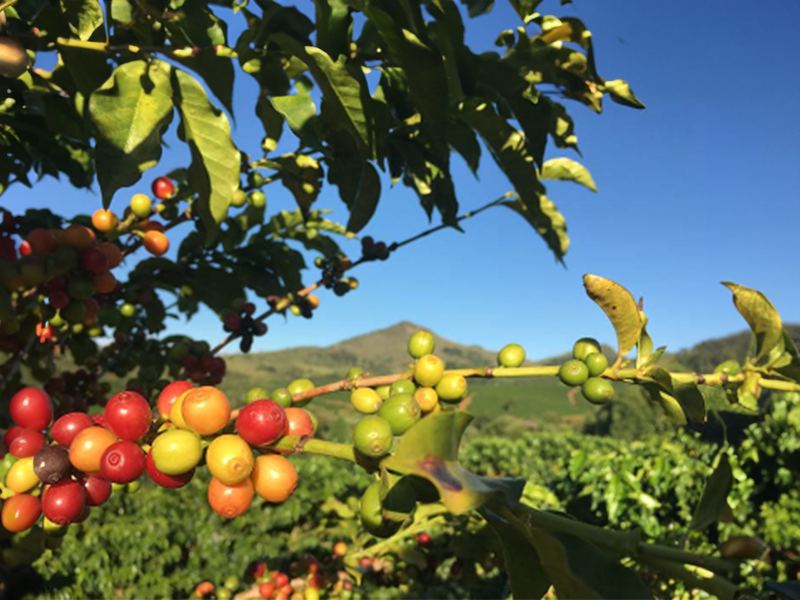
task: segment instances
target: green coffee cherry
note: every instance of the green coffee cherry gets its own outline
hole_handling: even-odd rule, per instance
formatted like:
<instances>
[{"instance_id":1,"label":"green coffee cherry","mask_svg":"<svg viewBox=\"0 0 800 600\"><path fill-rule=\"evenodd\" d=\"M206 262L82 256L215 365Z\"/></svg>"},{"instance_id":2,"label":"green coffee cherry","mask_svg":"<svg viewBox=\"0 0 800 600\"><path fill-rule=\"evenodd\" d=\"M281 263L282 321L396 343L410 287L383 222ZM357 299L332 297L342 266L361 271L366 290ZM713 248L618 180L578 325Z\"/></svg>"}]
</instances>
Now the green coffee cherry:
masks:
<instances>
[{"instance_id":1,"label":"green coffee cherry","mask_svg":"<svg viewBox=\"0 0 800 600\"><path fill-rule=\"evenodd\" d=\"M136 309L134 305L129 303L124 303L120 308L120 314L126 318L130 318L134 316L136 312Z\"/></svg>"},{"instance_id":2,"label":"green coffee cherry","mask_svg":"<svg viewBox=\"0 0 800 600\"><path fill-rule=\"evenodd\" d=\"M368 457L377 459L389 453L393 442L392 428L389 422L378 416L367 416L357 423L353 431L353 442L357 451Z\"/></svg>"},{"instance_id":3,"label":"green coffee cherry","mask_svg":"<svg viewBox=\"0 0 800 600\"><path fill-rule=\"evenodd\" d=\"M727 360L718 365L714 370L715 373L721 373L725 374L729 376L733 376L737 375L741 373L741 367L738 361L734 360Z\"/></svg>"},{"instance_id":4,"label":"green coffee cherry","mask_svg":"<svg viewBox=\"0 0 800 600\"><path fill-rule=\"evenodd\" d=\"M586 364L582 360L574 359L568 361L561 366L559 370L559 377L562 382L569 386L575 386L582 385L589 377L589 370Z\"/></svg>"},{"instance_id":5,"label":"green coffee cherry","mask_svg":"<svg viewBox=\"0 0 800 600\"><path fill-rule=\"evenodd\" d=\"M237 189L234 193L231 203L231 206L238 208L244 206L247 201L247 195L242 189Z\"/></svg>"},{"instance_id":6,"label":"green coffee cherry","mask_svg":"<svg viewBox=\"0 0 800 600\"><path fill-rule=\"evenodd\" d=\"M364 370L362 368L358 367L352 367L347 373L346 378L351 379L357 377L362 374L363 374Z\"/></svg>"},{"instance_id":7,"label":"green coffee cherry","mask_svg":"<svg viewBox=\"0 0 800 600\"><path fill-rule=\"evenodd\" d=\"M444 375L445 365L441 359L432 354L428 354L417 360L414 369L414 378L417 383L424 387L433 387L437 385Z\"/></svg>"},{"instance_id":8,"label":"green coffee cherry","mask_svg":"<svg viewBox=\"0 0 800 600\"><path fill-rule=\"evenodd\" d=\"M229 576L225 581L223 585L226 590L234 591L239 588L240 584L239 578L235 576Z\"/></svg>"},{"instance_id":9,"label":"green coffee cherry","mask_svg":"<svg viewBox=\"0 0 800 600\"><path fill-rule=\"evenodd\" d=\"M400 523L393 523L384 521L383 516L383 507L380 496L381 491L379 482L375 482L369 486L362 497L360 504L360 515L362 524L366 530L377 537L388 537L400 527Z\"/></svg>"},{"instance_id":10,"label":"green coffee cherry","mask_svg":"<svg viewBox=\"0 0 800 600\"><path fill-rule=\"evenodd\" d=\"M287 390L293 395L309 391L315 387L314 383L307 379L298 379L293 381L287 386ZM307 405L312 400L310 398L300 401L294 401L292 405L300 407Z\"/></svg>"},{"instance_id":11,"label":"green coffee cherry","mask_svg":"<svg viewBox=\"0 0 800 600\"><path fill-rule=\"evenodd\" d=\"M261 387L254 387L248 391L246 397L246 401L248 404L260 399L270 399L269 392L265 388Z\"/></svg>"},{"instance_id":12,"label":"green coffee cherry","mask_svg":"<svg viewBox=\"0 0 800 600\"><path fill-rule=\"evenodd\" d=\"M444 402L457 403L466 396L468 387L466 379L462 375L448 374L443 376L435 388L440 400Z\"/></svg>"},{"instance_id":13,"label":"green coffee cherry","mask_svg":"<svg viewBox=\"0 0 800 600\"><path fill-rule=\"evenodd\" d=\"M604 354L600 353L593 353L586 357L584 361L588 368L589 376L596 377L602 374L608 368L608 360Z\"/></svg>"},{"instance_id":14,"label":"green coffee cherry","mask_svg":"<svg viewBox=\"0 0 800 600\"><path fill-rule=\"evenodd\" d=\"M417 387L409 380L405 379L401 379L391 384L390 389L390 397L395 395L402 394L406 394L413 395Z\"/></svg>"},{"instance_id":15,"label":"green coffee cherry","mask_svg":"<svg viewBox=\"0 0 800 600\"><path fill-rule=\"evenodd\" d=\"M422 330L413 334L409 340L408 345L408 351L412 358L418 359L433 352L435 348L435 340L433 334L427 331Z\"/></svg>"},{"instance_id":16,"label":"green coffee cherry","mask_svg":"<svg viewBox=\"0 0 800 600\"><path fill-rule=\"evenodd\" d=\"M350 398L351 403L356 410L363 414L373 414L378 412L381 406L383 401L377 392L371 388L359 388L352 391Z\"/></svg>"},{"instance_id":17,"label":"green coffee cherry","mask_svg":"<svg viewBox=\"0 0 800 600\"><path fill-rule=\"evenodd\" d=\"M573 358L580 360L585 360L587 356L593 353L601 353L601 347L599 342L593 338L584 337L576 341L573 347Z\"/></svg>"},{"instance_id":18,"label":"green coffee cherry","mask_svg":"<svg viewBox=\"0 0 800 600\"><path fill-rule=\"evenodd\" d=\"M266 205L266 197L264 193L258 190L257 190L250 193L247 199L251 205L255 208L264 208Z\"/></svg>"},{"instance_id":19,"label":"green coffee cherry","mask_svg":"<svg viewBox=\"0 0 800 600\"><path fill-rule=\"evenodd\" d=\"M284 388L279 388L271 392L273 393L268 397L285 408L286 408L292 405L292 393L288 389Z\"/></svg>"},{"instance_id":20,"label":"green coffee cherry","mask_svg":"<svg viewBox=\"0 0 800 600\"><path fill-rule=\"evenodd\" d=\"M393 435L402 435L421 418L421 410L419 405L415 399L411 396L406 394L401 394L391 397L385 401L378 412L378 416L389 422Z\"/></svg>"},{"instance_id":21,"label":"green coffee cherry","mask_svg":"<svg viewBox=\"0 0 800 600\"><path fill-rule=\"evenodd\" d=\"M501 367L510 368L515 368L519 367L524 363L525 357L525 350L521 345L513 343L505 346L499 351L497 358L498 365Z\"/></svg>"},{"instance_id":22,"label":"green coffee cherry","mask_svg":"<svg viewBox=\"0 0 800 600\"><path fill-rule=\"evenodd\" d=\"M597 377L591 377L583 383L581 390L584 397L590 402L594 404L604 404L613 399L614 393L613 387L610 381Z\"/></svg>"},{"instance_id":23,"label":"green coffee cherry","mask_svg":"<svg viewBox=\"0 0 800 600\"><path fill-rule=\"evenodd\" d=\"M388 400L391 395L391 390L389 385L376 386L375 390L383 401Z\"/></svg>"}]
</instances>

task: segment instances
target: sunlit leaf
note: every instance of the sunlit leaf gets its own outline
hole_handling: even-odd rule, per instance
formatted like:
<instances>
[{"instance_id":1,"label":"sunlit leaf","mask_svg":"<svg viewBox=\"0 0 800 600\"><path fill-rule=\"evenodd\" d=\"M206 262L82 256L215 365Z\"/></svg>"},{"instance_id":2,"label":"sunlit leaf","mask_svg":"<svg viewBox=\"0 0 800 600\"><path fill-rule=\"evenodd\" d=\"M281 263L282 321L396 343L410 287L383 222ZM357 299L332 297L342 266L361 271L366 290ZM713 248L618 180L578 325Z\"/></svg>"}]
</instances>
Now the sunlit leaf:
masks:
<instances>
[{"instance_id":1,"label":"sunlit leaf","mask_svg":"<svg viewBox=\"0 0 800 600\"><path fill-rule=\"evenodd\" d=\"M576 161L563 157L547 160L543 165L540 174L540 179L546 179L572 181L586 187L592 191L596 192L598 191L594 181L588 169Z\"/></svg>"},{"instance_id":2,"label":"sunlit leaf","mask_svg":"<svg viewBox=\"0 0 800 600\"><path fill-rule=\"evenodd\" d=\"M771 351L774 346L778 344L783 335L783 326L778 312L769 300L761 292L730 282L721 282L732 291L734 304L739 312L748 324L756 337L756 354L753 361L757 362Z\"/></svg>"},{"instance_id":3,"label":"sunlit leaf","mask_svg":"<svg viewBox=\"0 0 800 600\"><path fill-rule=\"evenodd\" d=\"M618 361L633 348L639 340L643 326L643 324L637 303L629 291L619 284L599 276L588 274L583 277L584 286L589 297L597 303L612 323L617 337L618 347Z\"/></svg>"}]
</instances>

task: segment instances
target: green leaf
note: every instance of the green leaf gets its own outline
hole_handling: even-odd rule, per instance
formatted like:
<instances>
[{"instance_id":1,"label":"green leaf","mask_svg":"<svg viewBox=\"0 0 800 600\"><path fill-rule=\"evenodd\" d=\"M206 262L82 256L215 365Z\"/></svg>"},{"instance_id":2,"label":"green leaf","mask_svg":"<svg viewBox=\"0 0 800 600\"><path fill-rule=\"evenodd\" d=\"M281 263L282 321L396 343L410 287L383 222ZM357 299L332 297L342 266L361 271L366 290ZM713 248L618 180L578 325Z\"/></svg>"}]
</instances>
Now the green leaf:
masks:
<instances>
[{"instance_id":1,"label":"green leaf","mask_svg":"<svg viewBox=\"0 0 800 600\"><path fill-rule=\"evenodd\" d=\"M111 18L115 21L121 24L126 25L133 21L133 8L129 0L111 0L110 7Z\"/></svg>"},{"instance_id":2,"label":"green leaf","mask_svg":"<svg viewBox=\"0 0 800 600\"><path fill-rule=\"evenodd\" d=\"M416 475L432 482L439 492L442 502L448 510L456 514L465 514L484 505L488 502L500 498L509 504L516 504L521 496L525 484L525 480L505 478L481 478L464 469L458 462L458 447L464 431L473 417L461 411L450 411L428 416L414 424L400 439L392 455L382 461L382 466L397 473Z\"/></svg>"},{"instance_id":3,"label":"green leaf","mask_svg":"<svg viewBox=\"0 0 800 600\"><path fill-rule=\"evenodd\" d=\"M698 423L706 423L706 401L695 384L690 382L675 382L669 372L660 367L649 367L645 373L645 377L653 383L644 383L644 387L654 401L662 405L668 417L674 422L680 425L685 425L688 419ZM660 348L655 360L663 353ZM653 361L647 363L652 365Z\"/></svg>"},{"instance_id":4,"label":"green leaf","mask_svg":"<svg viewBox=\"0 0 800 600\"><path fill-rule=\"evenodd\" d=\"M61 0L62 11L67 15L67 19L73 32L83 41L87 41L92 35L97 28L103 25L104 18L102 9L98 0Z\"/></svg>"},{"instance_id":5,"label":"green leaf","mask_svg":"<svg viewBox=\"0 0 800 600\"><path fill-rule=\"evenodd\" d=\"M449 122L449 143L451 147L463 157L471 171L477 176L481 155L481 147L477 139L475 132L462 121L452 118Z\"/></svg>"},{"instance_id":6,"label":"green leaf","mask_svg":"<svg viewBox=\"0 0 800 600\"><path fill-rule=\"evenodd\" d=\"M282 135L284 118L271 102L269 98L262 92L256 105L256 113L264 126L265 136L262 142L262 148L266 155L275 150Z\"/></svg>"},{"instance_id":7,"label":"green leaf","mask_svg":"<svg viewBox=\"0 0 800 600\"><path fill-rule=\"evenodd\" d=\"M102 192L104 206L108 206L114 194L119 188L132 185L140 179L143 172L157 164L161 155L161 136L171 121L173 112L172 87L170 80L171 67L166 63L157 60L149 64L144 61L132 61L118 66L110 79L91 95L89 102L89 113L98 130L98 142L95 154L98 172L98 179Z\"/></svg>"},{"instance_id":8,"label":"green leaf","mask_svg":"<svg viewBox=\"0 0 800 600\"><path fill-rule=\"evenodd\" d=\"M503 562L511 587L512 594L515 599L531 598L541 598L550 588L551 582L542 565L537 553L531 545L525 535L505 521L499 518L487 518L488 524L496 534L502 548ZM490 511L486 511L487 516L493 515Z\"/></svg>"},{"instance_id":9,"label":"green leaf","mask_svg":"<svg viewBox=\"0 0 800 600\"><path fill-rule=\"evenodd\" d=\"M192 158L189 175L190 186L200 194L197 201L200 216L207 229L209 241L217 231L218 225L225 217L232 197L240 182L240 154L231 137L230 126L226 116L212 105L201 85L186 72L174 68L173 75L173 84L176 90L176 101L181 117L183 137L190 147Z\"/></svg>"},{"instance_id":10,"label":"green leaf","mask_svg":"<svg viewBox=\"0 0 800 600\"><path fill-rule=\"evenodd\" d=\"M341 57L335 62L322 50L313 46L304 47L292 37L284 33L277 33L272 36L272 40L302 60L308 67L316 82L321 89L326 108L330 115L329 126L338 131L346 131L352 138L363 157L373 157L374 151L370 127L363 103L361 86L358 80L351 75L345 64L345 57Z\"/></svg>"},{"instance_id":11,"label":"green leaf","mask_svg":"<svg viewBox=\"0 0 800 600\"><path fill-rule=\"evenodd\" d=\"M413 33L400 27L388 14L370 4L365 8L365 13L378 30L388 46L389 54L403 70L408 82L408 86L422 117L422 126L429 133L435 149L439 152L444 169L448 170L448 126L450 101L448 86L448 79L442 55L429 47Z\"/></svg>"},{"instance_id":12,"label":"green leaf","mask_svg":"<svg viewBox=\"0 0 800 600\"><path fill-rule=\"evenodd\" d=\"M544 179L572 181L586 187L592 191L596 192L598 191L594 181L588 169L576 161L563 157L548 160L543 165L540 174L540 179Z\"/></svg>"},{"instance_id":13,"label":"green leaf","mask_svg":"<svg viewBox=\"0 0 800 600\"><path fill-rule=\"evenodd\" d=\"M524 23L528 24L536 14L536 9L542 0L510 0L510 2Z\"/></svg>"},{"instance_id":14,"label":"green leaf","mask_svg":"<svg viewBox=\"0 0 800 600\"><path fill-rule=\"evenodd\" d=\"M84 97L89 98L91 94L106 82L112 73L112 68L108 61L108 57L103 53L87 49L68 47L60 47L59 52L61 58L75 85ZM103 31L98 29L91 41L100 41L104 39Z\"/></svg>"},{"instance_id":15,"label":"green leaf","mask_svg":"<svg viewBox=\"0 0 800 600\"><path fill-rule=\"evenodd\" d=\"M727 498L732 488L733 482L733 475L727 454L723 451L719 456L718 464L707 480L700 500L692 518L689 528L699 531L703 531L709 526L719 520L729 509Z\"/></svg>"},{"instance_id":16,"label":"green leaf","mask_svg":"<svg viewBox=\"0 0 800 600\"><path fill-rule=\"evenodd\" d=\"M213 48L204 48L195 56L183 58L173 57L176 61L197 73L206 83L210 90L231 115L233 115L233 90L235 71L231 59L218 56Z\"/></svg>"},{"instance_id":17,"label":"green leaf","mask_svg":"<svg viewBox=\"0 0 800 600\"><path fill-rule=\"evenodd\" d=\"M356 159L341 159L331 162L328 174L329 181L338 187L340 196L347 206L351 213L347 226L347 230L356 233L363 229L372 217L377 207L381 192L380 178L374 166L369 162Z\"/></svg>"},{"instance_id":18,"label":"green leaf","mask_svg":"<svg viewBox=\"0 0 800 600\"><path fill-rule=\"evenodd\" d=\"M313 119L317 116L317 110L312 97L308 94L308 90L302 86L298 86L298 93L293 95L277 96L272 96L269 100L276 111L285 119L289 126L296 135L302 139L308 134L308 128L311 124Z\"/></svg>"},{"instance_id":19,"label":"green leaf","mask_svg":"<svg viewBox=\"0 0 800 600\"><path fill-rule=\"evenodd\" d=\"M319 162L307 155L302 154L298 155L288 154L279 158L275 161L281 168L281 181L284 186L291 191L304 216L308 217L311 206L319 194L322 184L323 172Z\"/></svg>"},{"instance_id":20,"label":"green leaf","mask_svg":"<svg viewBox=\"0 0 800 600\"><path fill-rule=\"evenodd\" d=\"M773 305L761 292L730 282L721 282L733 292L733 302L739 312L748 324L756 337L756 354L754 359L756 363L763 357L768 355L771 350L781 341L783 334L783 327L779 314Z\"/></svg>"},{"instance_id":21,"label":"green leaf","mask_svg":"<svg viewBox=\"0 0 800 600\"><path fill-rule=\"evenodd\" d=\"M674 393L688 419L697 423L706 423L706 404L705 399L695 384L690 382L677 382L673 380L673 387Z\"/></svg>"},{"instance_id":22,"label":"green leaf","mask_svg":"<svg viewBox=\"0 0 800 600\"><path fill-rule=\"evenodd\" d=\"M635 95L626 81L620 80L606 81L604 85L606 91L614 102L630 107L644 110L645 106Z\"/></svg>"},{"instance_id":23,"label":"green leaf","mask_svg":"<svg viewBox=\"0 0 800 600\"><path fill-rule=\"evenodd\" d=\"M558 260L562 261L569 244L564 220L551 201L545 196L543 187L537 180L534 160L525 147L525 136L495 112L489 104L473 101L465 102L459 114L483 138L490 150L495 161L511 182L519 195L519 206L512 202L508 206L523 215L543 238ZM524 207L525 211L520 211L520 207Z\"/></svg>"},{"instance_id":24,"label":"green leaf","mask_svg":"<svg viewBox=\"0 0 800 600\"><path fill-rule=\"evenodd\" d=\"M352 33L353 21L347 4L341 0L315 0L316 10L317 37L316 42L318 47L332 57L337 58L341 55L347 56L350 51L350 44Z\"/></svg>"},{"instance_id":25,"label":"green leaf","mask_svg":"<svg viewBox=\"0 0 800 600\"><path fill-rule=\"evenodd\" d=\"M468 13L470 17L476 17L490 12L494 6L494 0L461 0L461 3L467 5L468 9Z\"/></svg>"},{"instance_id":26,"label":"green leaf","mask_svg":"<svg viewBox=\"0 0 800 600\"><path fill-rule=\"evenodd\" d=\"M641 331L640 338L637 344L636 369L642 368L652 364L651 358L653 353L653 347L654 345L652 339L648 333L644 324Z\"/></svg>"},{"instance_id":27,"label":"green leaf","mask_svg":"<svg viewBox=\"0 0 800 600\"><path fill-rule=\"evenodd\" d=\"M644 326L638 306L630 292L619 284L599 276L588 274L583 277L584 286L588 296L599 305L614 327L618 343L618 350L617 361L620 362L625 355L635 346L639 339Z\"/></svg>"}]
</instances>

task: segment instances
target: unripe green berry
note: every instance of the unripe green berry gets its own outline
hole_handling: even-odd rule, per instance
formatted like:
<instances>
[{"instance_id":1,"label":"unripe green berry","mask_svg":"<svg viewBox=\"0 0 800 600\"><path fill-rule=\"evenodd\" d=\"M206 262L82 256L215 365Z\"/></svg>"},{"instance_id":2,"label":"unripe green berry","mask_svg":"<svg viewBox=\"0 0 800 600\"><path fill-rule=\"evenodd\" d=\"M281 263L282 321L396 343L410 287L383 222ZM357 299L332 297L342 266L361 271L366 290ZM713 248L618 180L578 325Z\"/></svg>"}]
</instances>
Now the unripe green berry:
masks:
<instances>
[{"instance_id":1,"label":"unripe green berry","mask_svg":"<svg viewBox=\"0 0 800 600\"><path fill-rule=\"evenodd\" d=\"M134 316L136 312L136 309L134 305L129 303L124 303L120 308L120 314L126 318L130 318Z\"/></svg>"},{"instance_id":2,"label":"unripe green berry","mask_svg":"<svg viewBox=\"0 0 800 600\"><path fill-rule=\"evenodd\" d=\"M391 389L389 385L376 386L375 390L383 401L388 400L391 395Z\"/></svg>"},{"instance_id":3,"label":"unripe green berry","mask_svg":"<svg viewBox=\"0 0 800 600\"><path fill-rule=\"evenodd\" d=\"M308 379L296 379L287 386L287 390L293 395L302 393L311 390L316 386ZM310 398L300 401L293 401L293 405L300 407L307 405L312 399Z\"/></svg>"},{"instance_id":4,"label":"unripe green berry","mask_svg":"<svg viewBox=\"0 0 800 600\"><path fill-rule=\"evenodd\" d=\"M350 399L353 406L357 411L363 414L373 414L378 412L382 404L382 399L374 389L370 388L359 388L352 391Z\"/></svg>"},{"instance_id":5,"label":"unripe green berry","mask_svg":"<svg viewBox=\"0 0 800 600\"><path fill-rule=\"evenodd\" d=\"M237 189L234 193L231 203L231 206L239 208L243 206L247 201L247 195L242 189Z\"/></svg>"},{"instance_id":6,"label":"unripe green berry","mask_svg":"<svg viewBox=\"0 0 800 600\"><path fill-rule=\"evenodd\" d=\"M438 357L432 354L426 354L417 360L414 369L414 379L420 386L427 387L434 387L440 382L444 374L445 366L444 362Z\"/></svg>"},{"instance_id":7,"label":"unripe green berry","mask_svg":"<svg viewBox=\"0 0 800 600\"><path fill-rule=\"evenodd\" d=\"M391 384L390 389L390 396L401 394L413 395L416 390L416 386L410 380L404 379L399 380Z\"/></svg>"},{"instance_id":8,"label":"unripe green berry","mask_svg":"<svg viewBox=\"0 0 800 600\"><path fill-rule=\"evenodd\" d=\"M358 367L353 367L347 371L346 377L347 379L351 379L357 377L362 374L363 374L364 370L362 368Z\"/></svg>"},{"instance_id":9,"label":"unripe green berry","mask_svg":"<svg viewBox=\"0 0 800 600\"><path fill-rule=\"evenodd\" d=\"M614 393L613 387L610 381L597 377L591 377L585 381L581 388L582 394L588 401L594 404L604 404L613 399Z\"/></svg>"},{"instance_id":10,"label":"unripe green berry","mask_svg":"<svg viewBox=\"0 0 800 600\"><path fill-rule=\"evenodd\" d=\"M391 397L385 401L378 412L378 416L389 422L393 435L402 435L421 418L421 410L419 405L415 399L411 396L406 394L402 394Z\"/></svg>"},{"instance_id":11,"label":"unripe green berry","mask_svg":"<svg viewBox=\"0 0 800 600\"><path fill-rule=\"evenodd\" d=\"M372 458L379 458L386 455L390 451L393 441L393 437L392 428L389 422L378 416L367 416L358 422L353 431L353 443L357 451L366 456Z\"/></svg>"},{"instance_id":12,"label":"unripe green berry","mask_svg":"<svg viewBox=\"0 0 800 600\"><path fill-rule=\"evenodd\" d=\"M582 385L589 377L589 370L587 366L582 360L572 359L563 364L560 368L558 374L561 381L568 386L575 386Z\"/></svg>"},{"instance_id":13,"label":"unripe green berry","mask_svg":"<svg viewBox=\"0 0 800 600\"><path fill-rule=\"evenodd\" d=\"M505 346L499 351L497 358L498 365L501 367L510 368L515 368L519 367L524 363L525 357L525 350L521 345L513 343Z\"/></svg>"},{"instance_id":14,"label":"unripe green berry","mask_svg":"<svg viewBox=\"0 0 800 600\"><path fill-rule=\"evenodd\" d=\"M292 395L287 388L279 388L271 392L273 393L268 397L285 408L286 408L292 405Z\"/></svg>"},{"instance_id":15,"label":"unripe green berry","mask_svg":"<svg viewBox=\"0 0 800 600\"><path fill-rule=\"evenodd\" d=\"M729 376L733 376L738 375L741 371L741 367L738 361L734 360L727 360L718 365L714 370L715 373L721 373L725 374Z\"/></svg>"},{"instance_id":16,"label":"unripe green berry","mask_svg":"<svg viewBox=\"0 0 800 600\"><path fill-rule=\"evenodd\" d=\"M246 397L246 401L248 404L256 401L262 399L271 399L268 392L265 388L261 387L254 387L248 391Z\"/></svg>"},{"instance_id":17,"label":"unripe green berry","mask_svg":"<svg viewBox=\"0 0 800 600\"><path fill-rule=\"evenodd\" d=\"M257 190L250 193L248 197L249 203L255 208L264 208L266 205L266 197L264 193L258 190Z\"/></svg>"},{"instance_id":18,"label":"unripe green berry","mask_svg":"<svg viewBox=\"0 0 800 600\"><path fill-rule=\"evenodd\" d=\"M408 345L408 351L411 357L418 359L433 352L435 348L435 340L433 334L427 331L421 330L413 334L409 340Z\"/></svg>"},{"instance_id":19,"label":"unripe green berry","mask_svg":"<svg viewBox=\"0 0 800 600\"><path fill-rule=\"evenodd\" d=\"M584 361L588 368L589 376L594 377L601 375L608 367L608 359L603 353L593 353L586 357Z\"/></svg>"},{"instance_id":20,"label":"unripe green berry","mask_svg":"<svg viewBox=\"0 0 800 600\"><path fill-rule=\"evenodd\" d=\"M585 337L576 341L573 347L573 358L580 360L585 360L586 357L593 353L601 353L601 348L600 344L596 339Z\"/></svg>"},{"instance_id":21,"label":"unripe green berry","mask_svg":"<svg viewBox=\"0 0 800 600\"><path fill-rule=\"evenodd\" d=\"M440 400L444 402L457 403L466 396L468 387L466 379L462 375L446 374L441 379L435 388Z\"/></svg>"}]
</instances>

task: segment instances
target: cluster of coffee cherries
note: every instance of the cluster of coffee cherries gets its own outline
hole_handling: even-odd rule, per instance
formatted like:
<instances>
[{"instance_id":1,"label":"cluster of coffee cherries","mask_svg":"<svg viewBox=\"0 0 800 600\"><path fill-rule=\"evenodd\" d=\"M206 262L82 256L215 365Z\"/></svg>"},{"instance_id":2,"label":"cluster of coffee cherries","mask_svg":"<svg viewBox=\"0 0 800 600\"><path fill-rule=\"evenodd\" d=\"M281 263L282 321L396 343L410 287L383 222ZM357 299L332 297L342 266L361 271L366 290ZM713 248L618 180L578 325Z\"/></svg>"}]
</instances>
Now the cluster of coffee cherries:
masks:
<instances>
[{"instance_id":1,"label":"cluster of coffee cherries","mask_svg":"<svg viewBox=\"0 0 800 600\"><path fill-rule=\"evenodd\" d=\"M357 279L353 277L344 277L344 273L354 265L348 257L317 257L315 260L315 265L322 270L322 285L328 289L332 289L335 294L340 297L359 287L359 283ZM298 312L293 311L297 316L301 315L310 318L311 310ZM301 310L303 309L303 300L299 299L297 303ZM317 307L311 306L312 310Z\"/></svg>"},{"instance_id":2,"label":"cluster of coffee cherries","mask_svg":"<svg viewBox=\"0 0 800 600\"><path fill-rule=\"evenodd\" d=\"M385 242L375 242L373 238L369 236L365 236L362 240L362 254L365 260L388 260L391 251Z\"/></svg>"},{"instance_id":3,"label":"cluster of coffee cherries","mask_svg":"<svg viewBox=\"0 0 800 600\"><path fill-rule=\"evenodd\" d=\"M0 467L4 480L1 522L8 531L19 532L31 528L43 514L45 529L52 530L87 519L91 507L104 503L110 496L113 485L135 485L144 474L164 488L181 488L191 480L197 467L203 459L212 476L208 489L208 501L214 512L229 519L246 512L256 494L271 503L281 503L291 496L297 484L297 474L290 460L270 447L284 436L314 436L314 424L306 411L296 407L285 408L273 400L255 397L235 416L226 395L212 386L194 387L190 382L176 381L165 387L157 397L157 420L146 398L134 391L122 391L108 400L103 413L91 417L83 412L70 412L55 419L51 398L45 391L31 387L20 390L10 400L10 415L15 425L4 434L3 442L8 451Z\"/></svg>"},{"instance_id":4,"label":"cluster of coffee cherries","mask_svg":"<svg viewBox=\"0 0 800 600\"><path fill-rule=\"evenodd\" d=\"M268 326L262 321L256 320L253 316L256 310L255 304L242 300L234 303L232 309L223 316L223 326L225 331L240 337L240 349L243 353L247 353L251 350L254 337L259 337L265 335L268 330Z\"/></svg>"},{"instance_id":5,"label":"cluster of coffee cherries","mask_svg":"<svg viewBox=\"0 0 800 600\"><path fill-rule=\"evenodd\" d=\"M614 395L614 390L610 381L601 377L608 367L608 359L602 352L600 343L592 338L581 338L574 343L573 350L573 359L567 361L560 367L558 375L560 380L565 384L571 387L580 386L581 392L585 399L594 404L604 404L612 400Z\"/></svg>"},{"instance_id":6,"label":"cluster of coffee cherries","mask_svg":"<svg viewBox=\"0 0 800 600\"><path fill-rule=\"evenodd\" d=\"M210 347L206 341L191 342L180 340L171 346L169 353L170 360L180 365L183 370L184 377L197 384L218 385L222 380L226 372L227 366L226 362L222 357L214 356L210 351Z\"/></svg>"},{"instance_id":7,"label":"cluster of coffee cherries","mask_svg":"<svg viewBox=\"0 0 800 600\"><path fill-rule=\"evenodd\" d=\"M44 386L44 391L54 400L56 417L71 412L86 412L90 405L105 405L106 397L111 388L109 383L99 381L99 377L97 372L84 369L78 369L74 371L65 371L48 379Z\"/></svg>"}]
</instances>

